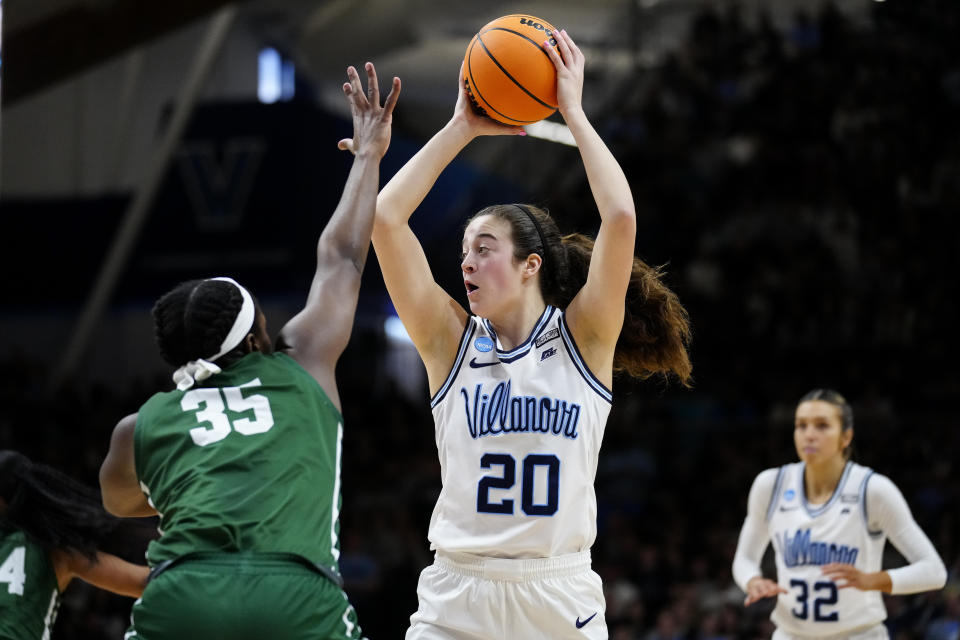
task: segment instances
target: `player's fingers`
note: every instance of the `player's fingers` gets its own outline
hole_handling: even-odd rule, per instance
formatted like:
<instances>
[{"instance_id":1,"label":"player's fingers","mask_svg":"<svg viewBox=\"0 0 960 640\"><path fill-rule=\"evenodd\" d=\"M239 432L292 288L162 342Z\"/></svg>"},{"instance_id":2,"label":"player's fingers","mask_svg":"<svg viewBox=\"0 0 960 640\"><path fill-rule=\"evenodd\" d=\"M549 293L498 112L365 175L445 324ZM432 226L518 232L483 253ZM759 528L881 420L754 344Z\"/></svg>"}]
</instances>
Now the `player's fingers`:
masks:
<instances>
[{"instance_id":1,"label":"player's fingers","mask_svg":"<svg viewBox=\"0 0 960 640\"><path fill-rule=\"evenodd\" d=\"M565 30L555 30L552 35L557 43L557 48L564 62L569 65L573 62L573 56L571 48L571 43L567 35Z\"/></svg>"},{"instance_id":2,"label":"player's fingers","mask_svg":"<svg viewBox=\"0 0 960 640\"><path fill-rule=\"evenodd\" d=\"M379 106L379 86L375 68L372 62L368 61L365 65L365 69L367 74L368 89L367 90L368 98L370 103Z\"/></svg>"},{"instance_id":3,"label":"player's fingers","mask_svg":"<svg viewBox=\"0 0 960 640\"><path fill-rule=\"evenodd\" d=\"M563 60L558 53L556 48L551 45L549 39L541 43L541 47L545 50L548 56L558 71L564 67Z\"/></svg>"},{"instance_id":4,"label":"player's fingers","mask_svg":"<svg viewBox=\"0 0 960 640\"><path fill-rule=\"evenodd\" d=\"M338 143L338 149L347 151L354 152L353 141L351 138L341 139Z\"/></svg>"},{"instance_id":5,"label":"player's fingers","mask_svg":"<svg viewBox=\"0 0 960 640\"><path fill-rule=\"evenodd\" d=\"M395 76L393 79L391 89L384 104L384 112L388 115L392 114L392 112L397 102L401 89L401 82L399 78Z\"/></svg>"},{"instance_id":6,"label":"player's fingers","mask_svg":"<svg viewBox=\"0 0 960 640\"><path fill-rule=\"evenodd\" d=\"M564 28L561 32L562 39L574 59L582 59L583 56L582 52Z\"/></svg>"},{"instance_id":7,"label":"player's fingers","mask_svg":"<svg viewBox=\"0 0 960 640\"><path fill-rule=\"evenodd\" d=\"M364 92L356 69L352 65L347 68L348 79L351 86L351 92L352 102L355 104L361 104L364 100Z\"/></svg>"}]
</instances>

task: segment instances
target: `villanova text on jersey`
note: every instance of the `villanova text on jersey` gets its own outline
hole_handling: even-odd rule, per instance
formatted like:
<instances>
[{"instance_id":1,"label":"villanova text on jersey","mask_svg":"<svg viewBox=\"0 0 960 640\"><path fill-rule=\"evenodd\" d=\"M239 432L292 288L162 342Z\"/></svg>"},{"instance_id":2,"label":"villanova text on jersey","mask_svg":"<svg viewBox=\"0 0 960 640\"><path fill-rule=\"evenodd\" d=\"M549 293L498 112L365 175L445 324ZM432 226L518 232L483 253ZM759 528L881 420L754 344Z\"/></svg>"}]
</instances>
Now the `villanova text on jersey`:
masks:
<instances>
[{"instance_id":1,"label":"villanova text on jersey","mask_svg":"<svg viewBox=\"0 0 960 640\"><path fill-rule=\"evenodd\" d=\"M781 549L784 563L788 567L814 565L818 566L834 562L855 565L859 552L859 548L833 543L811 540L811 528L806 529L797 529L796 534L791 537L789 531L784 531L782 535L776 534L777 543Z\"/></svg>"},{"instance_id":2,"label":"villanova text on jersey","mask_svg":"<svg viewBox=\"0 0 960 640\"><path fill-rule=\"evenodd\" d=\"M468 429L472 439L505 433L544 433L574 439L578 437L577 427L582 409L579 404L563 400L559 398L511 395L511 380L497 382L490 392L485 392L483 383L476 384L472 394L463 386L460 390L460 395L463 400Z\"/></svg>"}]
</instances>

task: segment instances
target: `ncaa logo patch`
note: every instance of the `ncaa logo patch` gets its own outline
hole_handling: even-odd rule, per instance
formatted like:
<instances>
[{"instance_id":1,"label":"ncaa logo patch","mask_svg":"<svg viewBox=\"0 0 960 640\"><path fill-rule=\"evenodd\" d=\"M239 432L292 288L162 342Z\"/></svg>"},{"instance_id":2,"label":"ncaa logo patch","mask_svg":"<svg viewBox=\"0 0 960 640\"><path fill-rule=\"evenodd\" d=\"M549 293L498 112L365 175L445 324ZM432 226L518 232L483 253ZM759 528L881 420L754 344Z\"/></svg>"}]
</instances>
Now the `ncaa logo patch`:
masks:
<instances>
[{"instance_id":1,"label":"ncaa logo patch","mask_svg":"<svg viewBox=\"0 0 960 640\"><path fill-rule=\"evenodd\" d=\"M785 500L789 501L794 499L796 495L795 491L792 489L788 489L784 494L784 496Z\"/></svg>"},{"instance_id":2,"label":"ncaa logo patch","mask_svg":"<svg viewBox=\"0 0 960 640\"><path fill-rule=\"evenodd\" d=\"M485 353L490 351L494 348L494 344L491 338L484 336L477 338L474 343L475 348L479 351Z\"/></svg>"}]
</instances>

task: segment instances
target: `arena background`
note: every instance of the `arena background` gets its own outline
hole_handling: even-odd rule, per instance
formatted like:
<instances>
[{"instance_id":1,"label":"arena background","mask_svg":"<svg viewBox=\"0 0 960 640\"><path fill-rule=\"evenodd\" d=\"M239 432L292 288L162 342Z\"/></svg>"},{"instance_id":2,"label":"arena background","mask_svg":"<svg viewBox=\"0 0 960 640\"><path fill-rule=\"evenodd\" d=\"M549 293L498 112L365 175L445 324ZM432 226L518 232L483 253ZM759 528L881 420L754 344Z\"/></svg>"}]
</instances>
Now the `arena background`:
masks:
<instances>
[{"instance_id":1,"label":"arena background","mask_svg":"<svg viewBox=\"0 0 960 640\"><path fill-rule=\"evenodd\" d=\"M668 268L668 279L692 314L695 387L618 379L596 484L600 511L594 562L606 585L611 638L769 638L769 603L745 609L729 570L750 483L759 470L793 460L792 409L810 387L833 386L848 396L856 412L856 458L896 481L951 571L946 589L925 595L885 598L894 638L956 639L960 633L958 434L954 406L958 397L956 276L960 201L960 4L954 0L849 0L845 2L661 0L507 3L367 0L140 3L136 0L8 0L2 3L0 390L0 448L14 448L93 484L114 423L156 391L172 385L153 344L148 308L159 294L184 278L231 274L247 284L264 304L273 332L301 306L313 270L314 242L338 199L350 158L334 147L351 130L339 88L347 65L373 60L383 80L399 74L404 84L383 182L443 123L453 107L458 62L476 28L499 15L529 11L567 29L588 55L584 106L632 180L638 211L638 255ZM345 417L342 568L362 625L371 638L400 638L416 605L416 575L431 560L425 533L440 478L422 366L398 327L371 251L352 340L338 370ZM439 281L462 299L457 258L462 221L478 207L495 202L530 201L546 205L567 230L595 231L596 215L575 148L532 137L479 140L449 168L414 219ZM54 639L122 638L131 602L76 583L67 591ZM110 549L138 561L157 524L151 519L123 523ZM886 567L903 561L891 550Z\"/></svg>"}]
</instances>

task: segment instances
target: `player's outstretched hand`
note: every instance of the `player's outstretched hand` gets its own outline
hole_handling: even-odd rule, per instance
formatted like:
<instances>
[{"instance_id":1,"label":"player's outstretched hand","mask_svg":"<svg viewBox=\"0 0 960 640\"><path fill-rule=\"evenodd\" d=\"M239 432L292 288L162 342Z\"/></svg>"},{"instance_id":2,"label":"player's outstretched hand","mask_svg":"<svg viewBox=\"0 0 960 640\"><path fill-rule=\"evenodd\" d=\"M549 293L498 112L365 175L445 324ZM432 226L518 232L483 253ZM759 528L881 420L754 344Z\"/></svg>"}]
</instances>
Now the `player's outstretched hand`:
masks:
<instances>
[{"instance_id":1,"label":"player's outstretched hand","mask_svg":"<svg viewBox=\"0 0 960 640\"><path fill-rule=\"evenodd\" d=\"M523 127L505 125L479 113L468 95L463 70L463 64L461 64L458 80L459 87L458 96L453 117L451 122L464 126L472 137L490 135L527 135Z\"/></svg>"},{"instance_id":2,"label":"player's outstretched hand","mask_svg":"<svg viewBox=\"0 0 960 640\"><path fill-rule=\"evenodd\" d=\"M865 573L857 569L854 565L841 563L830 563L822 566L822 573L836 583L838 588L844 588L853 587L864 591L877 590L890 592L892 585L886 572Z\"/></svg>"},{"instance_id":3,"label":"player's outstretched hand","mask_svg":"<svg viewBox=\"0 0 960 640\"><path fill-rule=\"evenodd\" d=\"M352 138L346 138L339 141L338 148L349 151L355 155L371 154L378 158L382 158L388 148L391 136L392 112L397 102L401 87L400 79L394 76L391 89L383 105L381 107L379 84L373 63L367 61L365 68L367 75L367 91L365 95L356 69L352 66L347 68L348 81L343 86L343 91L349 102L353 120L354 134Z\"/></svg>"},{"instance_id":4,"label":"player's outstretched hand","mask_svg":"<svg viewBox=\"0 0 960 640\"><path fill-rule=\"evenodd\" d=\"M554 64L557 74L557 94L558 108L561 114L565 119L576 111L581 110L585 60L584 55L564 29L556 29L552 34L557 43L556 49L550 45L548 40L540 44Z\"/></svg>"},{"instance_id":5,"label":"player's outstretched hand","mask_svg":"<svg viewBox=\"0 0 960 640\"><path fill-rule=\"evenodd\" d=\"M762 599L769 597L774 597L781 593L788 593L788 591L772 580L764 578L758 576L750 579L747 585L747 595L744 601L744 606L748 606Z\"/></svg>"}]
</instances>

